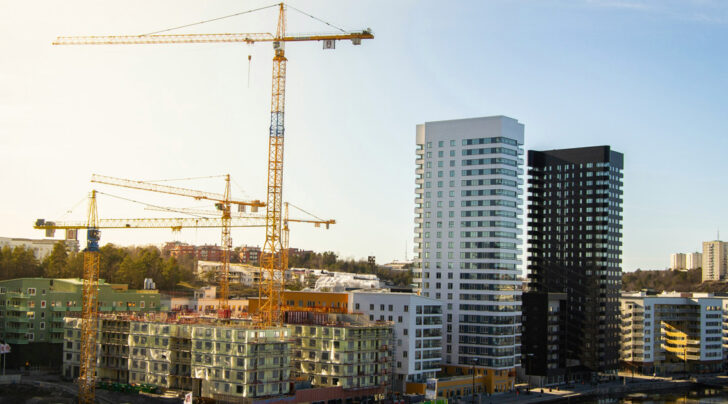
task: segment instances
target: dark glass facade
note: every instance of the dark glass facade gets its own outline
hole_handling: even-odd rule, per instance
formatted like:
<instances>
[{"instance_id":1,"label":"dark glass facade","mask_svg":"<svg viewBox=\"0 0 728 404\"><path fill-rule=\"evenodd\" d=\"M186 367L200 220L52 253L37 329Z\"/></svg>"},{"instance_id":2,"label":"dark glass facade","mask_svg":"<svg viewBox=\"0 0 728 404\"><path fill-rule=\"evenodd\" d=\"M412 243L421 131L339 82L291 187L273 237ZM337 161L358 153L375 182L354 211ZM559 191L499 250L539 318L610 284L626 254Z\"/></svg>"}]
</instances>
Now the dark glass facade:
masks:
<instances>
[{"instance_id":1,"label":"dark glass facade","mask_svg":"<svg viewBox=\"0 0 728 404\"><path fill-rule=\"evenodd\" d=\"M529 195L528 212L528 240L529 244L528 271L529 290L533 292L566 294L564 330L558 329L567 341L564 352L557 353L565 359L566 372L578 373L592 377L615 373L618 367L620 334L619 299L621 283L623 155L604 146L528 152ZM524 347L523 358L548 351L544 348ZM528 314L523 329L529 329Z\"/></svg>"}]
</instances>

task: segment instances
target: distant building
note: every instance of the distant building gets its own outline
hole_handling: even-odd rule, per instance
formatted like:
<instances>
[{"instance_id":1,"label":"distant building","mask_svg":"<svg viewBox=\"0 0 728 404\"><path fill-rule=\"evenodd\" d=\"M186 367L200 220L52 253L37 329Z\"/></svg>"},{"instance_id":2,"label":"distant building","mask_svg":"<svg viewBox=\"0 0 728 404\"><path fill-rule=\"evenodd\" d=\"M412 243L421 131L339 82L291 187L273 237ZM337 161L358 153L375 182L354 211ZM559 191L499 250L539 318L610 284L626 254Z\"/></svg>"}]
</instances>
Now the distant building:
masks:
<instances>
[{"instance_id":1,"label":"distant building","mask_svg":"<svg viewBox=\"0 0 728 404\"><path fill-rule=\"evenodd\" d=\"M413 268L414 261L396 261L396 260L389 263L383 264L382 267L387 268L393 270L402 270L404 271L409 270Z\"/></svg>"},{"instance_id":2,"label":"distant building","mask_svg":"<svg viewBox=\"0 0 728 404\"><path fill-rule=\"evenodd\" d=\"M260 266L260 260L262 252L261 248L256 246L243 246L239 253L239 258L241 263L250 265L255 266Z\"/></svg>"},{"instance_id":3,"label":"distant building","mask_svg":"<svg viewBox=\"0 0 728 404\"><path fill-rule=\"evenodd\" d=\"M256 287L259 285L261 278L268 279L268 273L259 267L252 266L245 264L236 264L230 263L228 269L229 273L228 278L231 283L238 283L244 286L251 287ZM212 272L219 273L222 267L222 262L198 260L196 271L198 278L204 277L207 273ZM294 275L291 271L286 271L285 275L287 281L292 280Z\"/></svg>"},{"instance_id":4,"label":"distant building","mask_svg":"<svg viewBox=\"0 0 728 404\"><path fill-rule=\"evenodd\" d=\"M685 270L686 268L686 254L682 253L675 253L670 255L670 269L673 270Z\"/></svg>"},{"instance_id":5,"label":"distant building","mask_svg":"<svg viewBox=\"0 0 728 404\"><path fill-rule=\"evenodd\" d=\"M728 272L728 243L719 240L703 242L702 267L702 282L726 280Z\"/></svg>"},{"instance_id":6,"label":"distant building","mask_svg":"<svg viewBox=\"0 0 728 404\"><path fill-rule=\"evenodd\" d=\"M51 343L63 343L63 317L69 315L80 315L82 307L82 293L83 281L79 279L20 278L11 280L0 281L0 339L11 344L22 344L46 342ZM100 280L99 285L99 312L152 312L160 310L160 296L156 290L128 290L127 285L108 284Z\"/></svg>"},{"instance_id":7,"label":"distant building","mask_svg":"<svg viewBox=\"0 0 728 404\"><path fill-rule=\"evenodd\" d=\"M356 289L378 289L381 285L377 275L371 274L362 274L342 272L337 272L321 270L316 280L314 290L323 291L341 292Z\"/></svg>"},{"instance_id":8,"label":"distant building","mask_svg":"<svg viewBox=\"0 0 728 404\"><path fill-rule=\"evenodd\" d=\"M702 253L696 252L692 252L694 253L690 253L686 254L686 269L688 270L692 270L697 269L702 267Z\"/></svg>"},{"instance_id":9,"label":"distant building","mask_svg":"<svg viewBox=\"0 0 728 404\"><path fill-rule=\"evenodd\" d=\"M196 246L178 242L168 242L162 249L163 255L178 258L185 256L192 256L199 260L222 262L223 251L221 247L216 245L210 245Z\"/></svg>"},{"instance_id":10,"label":"distant building","mask_svg":"<svg viewBox=\"0 0 728 404\"><path fill-rule=\"evenodd\" d=\"M216 295L217 286L205 286L193 292L193 297L171 297L169 305L172 311L187 312L195 312L201 314L215 314L220 307L220 301ZM228 299L228 307L233 317L246 317L248 310L248 298L237 298L233 297Z\"/></svg>"},{"instance_id":11,"label":"distant building","mask_svg":"<svg viewBox=\"0 0 728 404\"><path fill-rule=\"evenodd\" d=\"M0 248L9 247L12 249L18 247L23 247L28 250L32 251L36 259L41 260L50 255L56 243L61 242L65 243L68 252L79 252L79 244L77 240L73 239L62 240L44 239L9 238L4 237L0 237Z\"/></svg>"},{"instance_id":12,"label":"distant building","mask_svg":"<svg viewBox=\"0 0 728 404\"><path fill-rule=\"evenodd\" d=\"M635 293L623 293L620 298L621 314L621 340L620 359L639 372L648 374L657 373L718 371L722 370L725 349L722 336L724 325L728 325L723 318L723 308L728 302L725 297L718 297L709 293L683 293L675 292L656 294L639 292Z\"/></svg>"},{"instance_id":13,"label":"distant building","mask_svg":"<svg viewBox=\"0 0 728 404\"><path fill-rule=\"evenodd\" d=\"M354 312L361 312L372 321L386 321L394 323L394 355L392 359L394 363L394 390L404 394L408 383L425 383L428 378L434 378L439 370L442 357L442 346L443 302L434 299L420 296L414 293L398 293L385 290L368 291L364 290L350 292L349 305Z\"/></svg>"}]
</instances>

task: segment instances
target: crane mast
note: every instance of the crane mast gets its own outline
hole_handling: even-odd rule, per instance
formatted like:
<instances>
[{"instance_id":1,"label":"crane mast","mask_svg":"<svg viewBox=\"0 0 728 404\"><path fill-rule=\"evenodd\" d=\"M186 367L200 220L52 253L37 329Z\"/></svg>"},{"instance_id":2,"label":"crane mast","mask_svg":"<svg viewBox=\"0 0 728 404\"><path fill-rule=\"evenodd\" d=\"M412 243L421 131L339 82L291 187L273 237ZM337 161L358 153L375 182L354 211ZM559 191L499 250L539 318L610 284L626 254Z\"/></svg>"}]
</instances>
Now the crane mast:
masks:
<instances>
[{"instance_id":1,"label":"crane mast","mask_svg":"<svg viewBox=\"0 0 728 404\"><path fill-rule=\"evenodd\" d=\"M83 404L92 404L95 396L97 346L96 342L98 323L98 283L100 263L99 243L100 237L100 232L98 228L98 218L95 191L92 191L89 202L87 226L87 245L84 251L82 311L81 342L79 390L79 401Z\"/></svg>"},{"instance_id":2,"label":"crane mast","mask_svg":"<svg viewBox=\"0 0 728 404\"><path fill-rule=\"evenodd\" d=\"M271 108L271 119L269 137L269 154L267 185L266 238L263 248L263 268L268 274L267 282L261 275L259 291L259 300L262 304L261 311L261 326L268 326L280 324L280 303L281 283L284 279L283 272L286 268L282 267L284 259L282 255L281 230L284 136L285 86L287 60L285 56L284 42L279 41L285 36L285 8L283 2L279 6L279 14L276 35L277 41L273 42L275 53L273 61Z\"/></svg>"}]
</instances>

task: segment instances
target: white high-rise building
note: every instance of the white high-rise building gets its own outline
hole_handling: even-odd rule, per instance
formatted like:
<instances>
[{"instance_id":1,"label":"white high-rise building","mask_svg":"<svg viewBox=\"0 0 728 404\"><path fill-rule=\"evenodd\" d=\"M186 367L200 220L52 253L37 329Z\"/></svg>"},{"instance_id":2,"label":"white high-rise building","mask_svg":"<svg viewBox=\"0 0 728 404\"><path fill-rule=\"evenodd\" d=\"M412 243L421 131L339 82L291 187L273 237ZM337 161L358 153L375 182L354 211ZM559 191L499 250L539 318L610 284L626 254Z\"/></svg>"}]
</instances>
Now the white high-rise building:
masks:
<instances>
[{"instance_id":1,"label":"white high-rise building","mask_svg":"<svg viewBox=\"0 0 728 404\"><path fill-rule=\"evenodd\" d=\"M522 239L523 159L524 126L516 120L503 116L488 117L434 122L416 125L415 280L424 296L441 300L444 304L445 322L444 326L443 361L448 364L484 367L504 387L512 386L512 378L500 379L520 364L521 284L517 277L521 274Z\"/></svg>"},{"instance_id":2,"label":"white high-rise building","mask_svg":"<svg viewBox=\"0 0 728 404\"><path fill-rule=\"evenodd\" d=\"M674 253L672 254L671 255L671 260L670 269L673 270L685 270L686 268L686 254L682 253Z\"/></svg>"},{"instance_id":3,"label":"white high-rise building","mask_svg":"<svg viewBox=\"0 0 728 404\"><path fill-rule=\"evenodd\" d=\"M696 252L692 252L694 253L690 253L686 254L686 269L689 270L700 268L702 267L702 253Z\"/></svg>"},{"instance_id":4,"label":"white high-rise building","mask_svg":"<svg viewBox=\"0 0 728 404\"><path fill-rule=\"evenodd\" d=\"M702 267L702 282L725 280L728 274L728 242L716 240L703 242Z\"/></svg>"}]
</instances>

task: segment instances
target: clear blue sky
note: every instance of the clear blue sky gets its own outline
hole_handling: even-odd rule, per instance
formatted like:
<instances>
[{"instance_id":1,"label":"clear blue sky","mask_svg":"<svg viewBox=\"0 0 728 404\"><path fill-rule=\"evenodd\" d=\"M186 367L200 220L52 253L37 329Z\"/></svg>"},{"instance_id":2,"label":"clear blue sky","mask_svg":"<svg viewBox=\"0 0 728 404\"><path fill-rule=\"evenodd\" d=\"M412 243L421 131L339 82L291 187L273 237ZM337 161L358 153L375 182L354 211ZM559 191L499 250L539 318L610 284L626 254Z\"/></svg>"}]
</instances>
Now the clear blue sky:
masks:
<instances>
[{"instance_id":1,"label":"clear blue sky","mask_svg":"<svg viewBox=\"0 0 728 404\"><path fill-rule=\"evenodd\" d=\"M440 1L331 1L292 1L296 7L347 29L371 27L377 37L359 47L339 42L335 51L323 51L320 44L295 44L288 46L287 130L284 198L322 217L334 217L339 223L327 232L302 225L292 228L291 245L354 257L377 256L379 262L404 257L405 245L412 248L414 205L414 125L426 121L507 114L526 125L526 148L547 149L607 144L625 154L624 270L667 267L670 253L697 251L702 241L715 238L717 228L728 229L726 196L728 84L728 3L715 0L539 0L450 2ZM139 34L268 5L262 1L60 1L29 2L0 1L0 187L0 236L41 237L30 226L36 217L59 218L91 189L91 172L140 179L192 177L230 172L244 191L237 195L264 199L271 53L269 45L197 45L110 47L50 47L55 35ZM165 231L105 232L102 241L126 244L158 243L175 238L185 241L219 243L218 232L187 231L176 237ZM273 30L275 13L265 12L183 30L187 32L256 32ZM101 217L154 216L158 214L101 197ZM98 187L106 192L174 206L200 206L186 201ZM290 11L289 32L330 30ZM234 244L263 244L262 230L234 231ZM220 183L187 183L191 186L220 191ZM66 217L83 218L82 205ZM252 56L248 86L248 55Z\"/></svg>"}]
</instances>

